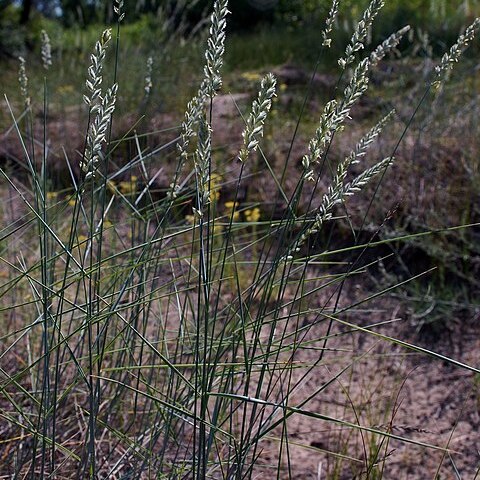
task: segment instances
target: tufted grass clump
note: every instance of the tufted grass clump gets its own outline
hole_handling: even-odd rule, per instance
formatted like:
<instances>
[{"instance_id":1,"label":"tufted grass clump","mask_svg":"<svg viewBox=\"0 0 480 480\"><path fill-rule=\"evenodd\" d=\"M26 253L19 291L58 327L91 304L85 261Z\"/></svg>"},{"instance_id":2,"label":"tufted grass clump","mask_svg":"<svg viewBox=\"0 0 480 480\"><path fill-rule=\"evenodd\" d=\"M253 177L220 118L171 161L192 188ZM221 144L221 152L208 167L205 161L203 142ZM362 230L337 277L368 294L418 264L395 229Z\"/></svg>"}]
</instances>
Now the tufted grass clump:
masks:
<instances>
[{"instance_id":1,"label":"tufted grass clump","mask_svg":"<svg viewBox=\"0 0 480 480\"><path fill-rule=\"evenodd\" d=\"M393 427L401 401L386 402L381 422L349 403L340 414L322 403L336 387L350 400L345 384L356 368L378 343L477 374L479 368L395 337L389 330L392 316L362 320L361 311L369 302L416 278L394 282L382 290L352 298L344 293L362 281L370 266L383 263L363 259L377 239L358 236L350 247L329 248L327 228L350 221L349 199L363 195L369 186L379 186L395 165L400 144L417 113L436 102L447 73L477 34L478 19L470 26L424 82L424 90L409 118L394 129L396 112L387 108L351 146L347 156L333 156L335 140L345 135L370 85L373 70L409 31L408 25L369 52L364 42L385 1L373 0L363 14L339 63L338 81L296 166L289 151L279 172L262 148L264 132L271 121L272 105L282 93L274 73L262 76L250 109L242 114L244 128L233 156L215 144L215 132L230 128L215 117L216 101L221 92L228 12L228 0L216 0L210 22L202 81L186 108L183 120L170 143L146 150L134 125L119 139L114 134L117 106L122 100L121 70L130 68L118 61L124 2L116 1L117 35L107 28L93 47L84 87L85 129L83 150L66 157L70 188L53 192L48 132L49 68L53 61L46 31L42 51L45 74L43 107L28 92L27 61L20 59L21 106L8 106L23 154L22 175L16 176L4 165L0 170L9 194L0 236L2 275L0 292L3 332L0 342L0 474L13 478L142 478L194 479L299 478L294 448L312 448L322 456L311 478L322 478L327 464L332 478L340 478L341 466L347 464L352 478L387 478L392 444L439 453L438 472L449 450L447 445L423 440ZM301 445L291 433L299 421L347 433L339 445ZM243 194L248 184L257 181L254 170L258 164L274 182L273 209ZM319 55L330 46L341 2L334 0L318 43ZM141 88L146 102L156 81L149 55ZM349 343L361 334L373 342L365 351L352 351ZM395 135L393 148L384 154L376 145L382 135ZM36 121L41 123L44 138L37 138ZM303 121L309 91L296 127ZM290 146L296 142L298 129L293 129ZM388 246L398 239L392 238L379 242ZM167 171L169 176L162 185L157 183ZM354 259L341 256L356 251Z\"/></svg>"}]
</instances>

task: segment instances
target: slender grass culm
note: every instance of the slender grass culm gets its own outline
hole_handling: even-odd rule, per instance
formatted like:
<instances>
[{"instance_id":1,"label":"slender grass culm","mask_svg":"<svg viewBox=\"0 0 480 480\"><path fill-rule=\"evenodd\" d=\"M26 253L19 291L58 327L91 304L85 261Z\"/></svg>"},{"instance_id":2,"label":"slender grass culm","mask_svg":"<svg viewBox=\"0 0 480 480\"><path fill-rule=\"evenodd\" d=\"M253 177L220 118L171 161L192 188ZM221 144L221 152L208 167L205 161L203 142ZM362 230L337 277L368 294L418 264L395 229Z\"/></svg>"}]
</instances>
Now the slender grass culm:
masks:
<instances>
[{"instance_id":1,"label":"slender grass culm","mask_svg":"<svg viewBox=\"0 0 480 480\"><path fill-rule=\"evenodd\" d=\"M262 73L250 109L245 115L233 155L215 140L229 118L216 115L222 88L227 39L228 0L214 0L206 41L203 75L171 140L149 151L140 124L161 87L154 53L143 61L139 79L141 120L125 129L115 129L124 98L121 77L128 64L120 62L125 14L124 1L113 2L117 30L105 29L93 47L85 80L83 150L71 157L63 150L69 186L56 193L48 123L56 90L50 85L57 58L48 33L42 29L39 63L43 68L43 104L36 100L27 58L19 57L18 88L21 102L7 104L23 157L16 172L1 164L0 171L12 211L0 233L2 335L0 343L0 474L1 478L200 479L393 478L388 467L413 452L434 452L436 473L459 452L449 446L456 426L450 426L448 441L422 436L428 429L403 427L395 422L402 405L399 392L407 378L378 379L388 393L354 400L353 385L375 390L357 371L366 358L389 363L392 372L413 355L480 377L479 368L452 355L396 337L397 312L373 301L432 273L432 266L410 272L373 291L371 276L388 276L384 264L402 241L431 233L393 235L382 239L366 225L367 209L350 209L350 199L369 195L372 203L383 180L403 157L400 146L417 115L438 101L451 70L479 31L480 19L475 19L424 79L424 91L407 117L383 102L380 115L358 118L378 67L412 29L406 25L369 51L368 34L387 0L371 0L335 66L339 73L330 99L323 103L314 126L306 114L316 77L313 73L284 161L283 173L268 155L269 128L276 128L277 100L287 87L278 74ZM331 49L343 1L333 0L316 45ZM275 191L250 198L248 187L259 180L273 183ZM310 138L296 158L294 146L305 119ZM354 236L354 244L330 243L341 228ZM318 457L313 471L305 474L304 455ZM348 134L353 119L362 120L362 135ZM381 413L369 415L377 396L382 398ZM467 228L466 224L444 229L457 234ZM394 209L385 214L380 230L394 216ZM338 154L337 141L352 142ZM360 216L361 229L354 227L354 215ZM43 118L42 139L35 126ZM371 290L359 289L363 277Z\"/></svg>"}]
</instances>

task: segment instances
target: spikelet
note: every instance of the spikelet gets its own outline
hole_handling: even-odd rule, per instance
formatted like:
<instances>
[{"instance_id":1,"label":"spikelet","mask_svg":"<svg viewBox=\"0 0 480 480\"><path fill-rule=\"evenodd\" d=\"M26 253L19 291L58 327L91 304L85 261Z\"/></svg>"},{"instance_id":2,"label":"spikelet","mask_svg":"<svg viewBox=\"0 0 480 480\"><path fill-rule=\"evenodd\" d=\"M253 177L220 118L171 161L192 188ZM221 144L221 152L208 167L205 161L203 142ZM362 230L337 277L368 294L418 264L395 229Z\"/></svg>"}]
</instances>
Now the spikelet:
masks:
<instances>
[{"instance_id":1,"label":"spikelet","mask_svg":"<svg viewBox=\"0 0 480 480\"><path fill-rule=\"evenodd\" d=\"M194 128L198 123L204 109L204 103L205 97L202 91L200 89L198 93L188 104L185 113L185 117L182 123L182 129L177 147L180 155L180 162L182 163L186 161L188 154L188 147L191 139L195 134Z\"/></svg>"},{"instance_id":2,"label":"spikelet","mask_svg":"<svg viewBox=\"0 0 480 480\"><path fill-rule=\"evenodd\" d=\"M293 258L292 254L299 251L300 247L304 244L309 237L319 232L323 224L333 217L333 208L338 204L342 202L346 197L351 196L358 192L376 176L390 166L394 161L394 157L388 157L369 168L350 182L346 184L335 181L329 186L327 193L324 194L322 201L312 222L300 236L298 239L283 258L283 260L290 260Z\"/></svg>"},{"instance_id":3,"label":"spikelet","mask_svg":"<svg viewBox=\"0 0 480 480\"><path fill-rule=\"evenodd\" d=\"M258 96L253 102L251 112L246 122L246 126L242 134L243 138L243 146L239 153L239 160L243 162L247 160L250 153L257 150L259 143L259 138L263 136L264 124L272 105L272 100L276 93L276 79L274 75L269 73L262 79L261 86Z\"/></svg>"},{"instance_id":4,"label":"spikelet","mask_svg":"<svg viewBox=\"0 0 480 480\"><path fill-rule=\"evenodd\" d=\"M354 54L364 48L364 43L368 35L371 25L381 9L384 6L385 0L372 0L368 7L365 11L362 18L356 28L349 44L346 49L344 58L339 59L338 63L343 70L350 64L354 62L355 58Z\"/></svg>"},{"instance_id":5,"label":"spikelet","mask_svg":"<svg viewBox=\"0 0 480 480\"><path fill-rule=\"evenodd\" d=\"M367 90L369 82L368 74L370 66L370 62L369 59L362 60L354 71L351 79L344 92L344 100L337 108L334 127L337 129L349 116L350 111L353 106L365 92Z\"/></svg>"},{"instance_id":6,"label":"spikelet","mask_svg":"<svg viewBox=\"0 0 480 480\"><path fill-rule=\"evenodd\" d=\"M330 47L332 42L331 35L333 28L334 23L338 15L340 0L333 0L332 5L327 18L326 22L326 26L322 33L323 42L322 45L328 48Z\"/></svg>"},{"instance_id":7,"label":"spikelet","mask_svg":"<svg viewBox=\"0 0 480 480\"><path fill-rule=\"evenodd\" d=\"M354 154L355 159L350 164L357 164L359 160L363 157L368 149L371 145L379 136L390 121L392 120L396 113L396 109L392 109L389 113L380 120L357 144L355 149Z\"/></svg>"},{"instance_id":8,"label":"spikelet","mask_svg":"<svg viewBox=\"0 0 480 480\"><path fill-rule=\"evenodd\" d=\"M23 99L25 108L28 109L31 103L30 97L28 91L28 78L26 74L26 60L22 57L18 57L19 63L20 63L19 68L18 78L20 87L20 91Z\"/></svg>"},{"instance_id":9,"label":"spikelet","mask_svg":"<svg viewBox=\"0 0 480 480\"><path fill-rule=\"evenodd\" d=\"M359 191L366 185L376 176L382 172L387 168L392 165L394 161L394 157L387 157L373 166L366 170L358 176L351 182L347 184L343 187L343 196L350 196Z\"/></svg>"},{"instance_id":10,"label":"spikelet","mask_svg":"<svg viewBox=\"0 0 480 480\"><path fill-rule=\"evenodd\" d=\"M114 0L114 4L113 9L117 16L117 21L120 22L124 19L125 15L124 11L123 13L124 0Z\"/></svg>"},{"instance_id":11,"label":"spikelet","mask_svg":"<svg viewBox=\"0 0 480 480\"><path fill-rule=\"evenodd\" d=\"M100 40L96 42L94 52L91 56L91 64L89 68L86 83L88 95L84 95L84 101L89 107L89 113L90 117L94 117L90 124L88 132L85 153L80 164L81 168L85 175L85 180L95 179L100 162L103 158L102 151L103 144L106 140L107 133L115 107L118 85L115 84L102 95L101 85L103 80L101 75L106 54L106 49L108 44L111 39L111 30L108 29L103 32Z\"/></svg>"},{"instance_id":12,"label":"spikelet","mask_svg":"<svg viewBox=\"0 0 480 480\"><path fill-rule=\"evenodd\" d=\"M150 94L151 90L153 86L152 79L153 63L153 59L150 55L147 59L146 66L145 84L144 87L145 95L147 98Z\"/></svg>"},{"instance_id":13,"label":"spikelet","mask_svg":"<svg viewBox=\"0 0 480 480\"><path fill-rule=\"evenodd\" d=\"M332 100L326 104L320 120L320 124L316 131L314 136L309 143L309 153L304 156L302 160L302 164L304 169L303 176L305 180L314 181L314 173L311 168L313 163L317 163L325 150L325 149L333 137L336 111L338 105L336 100Z\"/></svg>"},{"instance_id":14,"label":"spikelet","mask_svg":"<svg viewBox=\"0 0 480 480\"><path fill-rule=\"evenodd\" d=\"M180 156L179 163L175 177L167 193L167 197L171 200L177 197L179 190L178 179L184 164L188 156L188 148L191 139L195 134L195 129L199 122L203 114L207 97L213 99L221 85L221 81L220 70L223 64L224 45L225 41L226 18L228 14L228 0L216 0L214 4L214 11L211 16L211 20L210 33L207 42L207 49L205 54L206 62L204 69L204 78L197 93L190 101L187 106L179 140L177 144L177 148Z\"/></svg>"},{"instance_id":15,"label":"spikelet","mask_svg":"<svg viewBox=\"0 0 480 480\"><path fill-rule=\"evenodd\" d=\"M358 192L366 185L377 175L394 162L393 157L388 157L369 168L350 182L344 185L342 184L334 184L329 187L328 192L324 196L312 227L307 232L307 236L318 232L324 222L332 218L332 211L333 207L343 201L345 197L350 196Z\"/></svg>"},{"instance_id":16,"label":"spikelet","mask_svg":"<svg viewBox=\"0 0 480 480\"><path fill-rule=\"evenodd\" d=\"M341 128L344 121L348 118L352 107L368 88L369 59L364 59L357 67L354 72L351 79L344 92L344 98L342 102L338 102L335 100L330 101L325 107L321 117L319 126L316 131L314 136L309 143L309 153L304 156L302 160L303 169L303 179L313 181L314 176L312 165L318 162L333 138L334 133Z\"/></svg>"},{"instance_id":17,"label":"spikelet","mask_svg":"<svg viewBox=\"0 0 480 480\"><path fill-rule=\"evenodd\" d=\"M107 133L111 120L112 115L115 109L116 97L119 85L115 84L107 90L101 101L96 107L96 116L89 129L85 154L81 162L81 168L85 175L85 180L95 179L100 161L103 160L102 148L103 144L106 140Z\"/></svg>"},{"instance_id":18,"label":"spikelet","mask_svg":"<svg viewBox=\"0 0 480 480\"><path fill-rule=\"evenodd\" d=\"M343 201L345 197L350 196L361 190L369 181L393 163L393 157L389 157L366 170L349 183L344 183L350 166L359 163L364 156L369 148L395 114L393 109L373 127L357 144L355 149L338 165L335 177L323 197L322 201L312 222L306 229L283 259L291 259L293 254L301 247L310 236L318 232L321 228L324 222L329 220L333 217L332 209L339 203Z\"/></svg>"},{"instance_id":19,"label":"spikelet","mask_svg":"<svg viewBox=\"0 0 480 480\"><path fill-rule=\"evenodd\" d=\"M404 35L410 30L410 26L407 25L395 33L391 35L384 41L371 53L370 58L370 63L372 67L377 65L387 54L395 49L400 43Z\"/></svg>"},{"instance_id":20,"label":"spikelet","mask_svg":"<svg viewBox=\"0 0 480 480\"><path fill-rule=\"evenodd\" d=\"M396 113L394 109L393 109L366 133L356 145L355 149L351 151L349 155L341 162L339 163L333 184L339 186L344 182L349 168L353 165L358 164L366 154L369 148L379 136L385 127L391 120Z\"/></svg>"},{"instance_id":21,"label":"spikelet","mask_svg":"<svg viewBox=\"0 0 480 480\"><path fill-rule=\"evenodd\" d=\"M213 97L222 85L222 81L220 71L223 64L223 57L225 49L226 27L226 18L228 14L228 0L220 0L215 2L213 12L211 18L210 34L207 43L207 47L205 55L206 59L206 63L204 70L206 85L206 92L208 96Z\"/></svg>"},{"instance_id":22,"label":"spikelet","mask_svg":"<svg viewBox=\"0 0 480 480\"><path fill-rule=\"evenodd\" d=\"M83 96L84 101L90 108L92 113L94 113L95 107L95 103L99 98L101 96L102 72L108 44L111 39L111 29L106 29L102 34L101 39L95 43L94 51L90 58L92 63L88 69L88 77L86 81L86 87L89 94Z\"/></svg>"},{"instance_id":23,"label":"spikelet","mask_svg":"<svg viewBox=\"0 0 480 480\"><path fill-rule=\"evenodd\" d=\"M51 45L49 37L46 31L42 29L41 34L41 55L43 66L45 70L48 70L51 65L52 65L51 50Z\"/></svg>"},{"instance_id":24,"label":"spikelet","mask_svg":"<svg viewBox=\"0 0 480 480\"><path fill-rule=\"evenodd\" d=\"M460 57L475 37L477 31L480 27L480 18L476 18L472 24L466 29L464 34L460 35L456 43L450 48L449 52L444 54L440 64L435 68L436 78L432 83L432 86L439 88L449 71L453 69L454 65L458 62Z\"/></svg>"}]
</instances>

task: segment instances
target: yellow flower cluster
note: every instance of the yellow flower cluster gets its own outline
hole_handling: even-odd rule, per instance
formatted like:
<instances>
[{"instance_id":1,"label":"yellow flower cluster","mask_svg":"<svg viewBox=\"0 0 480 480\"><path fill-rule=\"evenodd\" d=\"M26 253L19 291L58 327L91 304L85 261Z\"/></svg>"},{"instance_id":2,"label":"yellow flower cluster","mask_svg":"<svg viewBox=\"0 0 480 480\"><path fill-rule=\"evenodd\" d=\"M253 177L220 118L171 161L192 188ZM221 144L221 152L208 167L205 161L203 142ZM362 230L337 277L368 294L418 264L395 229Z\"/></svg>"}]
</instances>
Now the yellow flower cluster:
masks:
<instances>
[{"instance_id":1,"label":"yellow flower cluster","mask_svg":"<svg viewBox=\"0 0 480 480\"><path fill-rule=\"evenodd\" d=\"M249 222L258 222L261 216L260 208L256 207L254 208L245 210L244 215L245 215L245 219Z\"/></svg>"},{"instance_id":2,"label":"yellow flower cluster","mask_svg":"<svg viewBox=\"0 0 480 480\"><path fill-rule=\"evenodd\" d=\"M240 222L240 213L242 212L238 211L239 203L232 201L228 201L224 203L225 211L225 216L228 222L231 217L233 222ZM255 223L259 221L261 217L261 211L259 207L255 207L250 209L247 209L243 212L245 220L250 223ZM195 215L189 214L185 216L185 220L188 224L193 225L195 224ZM223 229L223 225L215 225L215 233L220 233ZM220 197L217 195L215 197L215 202ZM219 176L217 174L215 181L218 181ZM220 194L218 190L215 190L215 194ZM214 182L212 177L212 186ZM212 187L212 192L214 191Z\"/></svg>"},{"instance_id":3,"label":"yellow flower cluster","mask_svg":"<svg viewBox=\"0 0 480 480\"><path fill-rule=\"evenodd\" d=\"M261 80L262 79L262 75L260 73L256 72L248 72L248 71L241 74L241 78L249 82L257 82Z\"/></svg>"},{"instance_id":4,"label":"yellow flower cluster","mask_svg":"<svg viewBox=\"0 0 480 480\"><path fill-rule=\"evenodd\" d=\"M119 191L124 195L134 195L137 190L137 180L138 180L137 176L131 175L130 180L124 181L119 182L118 187Z\"/></svg>"},{"instance_id":5,"label":"yellow flower cluster","mask_svg":"<svg viewBox=\"0 0 480 480\"><path fill-rule=\"evenodd\" d=\"M213 172L210 178L210 200L211 202L215 202L219 200L220 196L221 185L222 179L221 175L214 173ZM204 190L208 190L208 185L206 185Z\"/></svg>"},{"instance_id":6,"label":"yellow flower cluster","mask_svg":"<svg viewBox=\"0 0 480 480\"><path fill-rule=\"evenodd\" d=\"M235 222L239 221L240 215L238 211L236 211L236 207L238 206L238 203L233 201L229 201L225 203L226 212L229 219L231 217L233 212L233 221Z\"/></svg>"},{"instance_id":7,"label":"yellow flower cluster","mask_svg":"<svg viewBox=\"0 0 480 480\"><path fill-rule=\"evenodd\" d=\"M57 93L61 95L65 95L74 93L76 90L74 86L69 84L65 85L62 85L57 88Z\"/></svg>"},{"instance_id":8,"label":"yellow flower cluster","mask_svg":"<svg viewBox=\"0 0 480 480\"><path fill-rule=\"evenodd\" d=\"M224 230L224 226L220 224L215 224L214 227L214 235L218 235L222 233Z\"/></svg>"},{"instance_id":9,"label":"yellow flower cluster","mask_svg":"<svg viewBox=\"0 0 480 480\"><path fill-rule=\"evenodd\" d=\"M59 194L59 192L47 192L46 195L47 200L49 200L53 201L57 199Z\"/></svg>"},{"instance_id":10,"label":"yellow flower cluster","mask_svg":"<svg viewBox=\"0 0 480 480\"><path fill-rule=\"evenodd\" d=\"M137 185L138 177L134 175L131 175L130 179L125 181L121 181L117 184L112 180L107 180L107 189L113 194L120 192L125 196L134 195L137 191Z\"/></svg>"}]
</instances>

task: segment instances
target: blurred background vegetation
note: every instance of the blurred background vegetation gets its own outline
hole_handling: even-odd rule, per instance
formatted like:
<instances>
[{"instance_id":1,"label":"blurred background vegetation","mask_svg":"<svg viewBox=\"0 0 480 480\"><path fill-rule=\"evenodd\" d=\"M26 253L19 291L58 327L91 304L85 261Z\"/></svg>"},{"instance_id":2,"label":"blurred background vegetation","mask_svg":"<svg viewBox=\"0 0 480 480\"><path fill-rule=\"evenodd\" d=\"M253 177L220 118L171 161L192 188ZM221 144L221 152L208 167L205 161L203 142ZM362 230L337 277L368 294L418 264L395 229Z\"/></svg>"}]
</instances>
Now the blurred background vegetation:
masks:
<instances>
[{"instance_id":1,"label":"blurred background vegetation","mask_svg":"<svg viewBox=\"0 0 480 480\"><path fill-rule=\"evenodd\" d=\"M14 101L18 93L16 82L18 56L26 57L31 75L41 82L43 75L35 75L42 70L40 51L42 30L48 32L52 45L55 74L50 76L50 84L57 82L56 87L67 85L67 92L62 87L58 93L66 93L66 101L73 104L79 99L71 93L82 91L83 67L88 59L91 49L105 25L115 26L117 20L111 0L0 0L0 64L4 65L4 92ZM143 82L146 58L152 55L157 75L157 93L167 93L161 88L168 83L178 85L179 78L185 79L177 92L177 105L162 101L163 107L183 109L184 103L202 70L203 47L206 36L207 19L214 0L125 0L122 6L125 16L122 21L121 44L121 57L128 60L128 73L122 88L126 98L141 92L137 82ZM266 68L287 63L312 69L318 60L320 46L319 35L331 5L331 0L236 0L230 2L228 42L225 62L227 73ZM410 42L403 42L401 50L411 49L414 35L417 44L416 53L430 56L441 55L456 39L460 31L476 16L480 15L480 0L387 0L367 43L374 46L408 23L413 27ZM322 56L322 62L328 68L334 66L369 0L342 0L332 48ZM128 108L138 104L139 98L133 98ZM477 53L479 49L474 45L468 54ZM185 97L181 92L186 87Z\"/></svg>"},{"instance_id":2,"label":"blurred background vegetation","mask_svg":"<svg viewBox=\"0 0 480 480\"><path fill-rule=\"evenodd\" d=\"M64 49L79 47L76 43L67 43L61 34L66 30L98 31L98 25L112 24L116 21L112 1L98 0L0 0L0 56L15 56L38 45L41 28L45 28ZM123 35L148 48L150 43L157 44L177 31L188 36L199 31L212 5L212 0L125 0L123 7L127 28ZM442 46L457 36L459 28L479 13L480 5L478 0L388 0L382 14L382 21L378 22L373 35L383 37L408 22L428 32L431 39ZM229 27L231 31L240 32L279 27L299 32L321 27L331 3L330 0L234 0L229 7L233 14L230 18ZM367 4L367 0L342 0L339 21L346 31L350 31L352 22L356 21Z\"/></svg>"}]
</instances>

